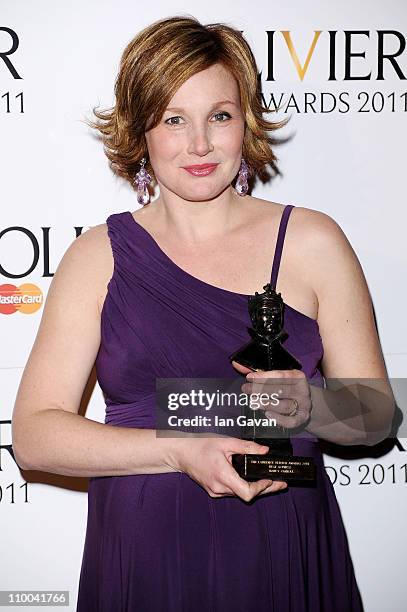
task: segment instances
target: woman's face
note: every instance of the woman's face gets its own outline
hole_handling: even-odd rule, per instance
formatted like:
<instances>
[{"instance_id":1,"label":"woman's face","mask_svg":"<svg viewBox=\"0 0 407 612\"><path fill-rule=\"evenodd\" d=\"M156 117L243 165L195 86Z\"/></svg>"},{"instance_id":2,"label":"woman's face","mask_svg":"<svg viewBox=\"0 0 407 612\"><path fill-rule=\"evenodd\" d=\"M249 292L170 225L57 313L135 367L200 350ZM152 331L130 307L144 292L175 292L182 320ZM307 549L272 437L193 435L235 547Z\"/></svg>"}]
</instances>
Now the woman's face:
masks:
<instances>
[{"instance_id":1,"label":"woman's face","mask_svg":"<svg viewBox=\"0 0 407 612\"><path fill-rule=\"evenodd\" d=\"M230 72L220 64L216 64L190 77L178 90L170 101L158 125L145 133L150 161L161 190L167 190L186 200L193 201L206 201L216 197L229 186L239 170L241 159L245 122L241 110L238 84ZM205 176L191 175L184 166L218 163L214 171Z\"/></svg>"}]
</instances>

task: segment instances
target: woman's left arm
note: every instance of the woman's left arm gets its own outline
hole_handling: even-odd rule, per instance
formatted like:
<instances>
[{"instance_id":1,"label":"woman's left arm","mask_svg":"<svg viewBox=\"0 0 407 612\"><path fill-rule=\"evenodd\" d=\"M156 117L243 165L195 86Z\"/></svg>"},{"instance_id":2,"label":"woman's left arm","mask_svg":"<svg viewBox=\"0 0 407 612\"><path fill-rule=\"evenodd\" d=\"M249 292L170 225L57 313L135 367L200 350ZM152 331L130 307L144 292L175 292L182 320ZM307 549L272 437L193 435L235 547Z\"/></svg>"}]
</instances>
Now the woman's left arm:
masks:
<instances>
[{"instance_id":1,"label":"woman's left arm","mask_svg":"<svg viewBox=\"0 0 407 612\"><path fill-rule=\"evenodd\" d=\"M312 266L314 290L318 300L318 323L324 349L321 365L327 388L333 390L342 387L333 402L325 393L325 402L321 389L311 385L312 406L311 417L306 429L321 435L324 426L331 429L349 427L348 434L344 433L344 443L354 443L374 444L386 438L390 431L395 407L394 397L388 377L374 318L372 302L366 280L358 258L340 226L329 216L321 212L309 211L308 231L302 232L308 242L307 255L307 266ZM349 400L349 391L358 401L359 410L354 413L355 403ZM328 425L329 413L335 416Z\"/></svg>"},{"instance_id":2,"label":"woman's left arm","mask_svg":"<svg viewBox=\"0 0 407 612\"><path fill-rule=\"evenodd\" d=\"M325 389L309 383L301 370L280 370L251 372L248 368L232 361L235 368L246 376L248 382L241 387L244 392L251 393L255 390L271 395L278 389L284 388L278 407L272 406L265 408L266 415L277 419L277 424L287 428L305 428L316 436L338 444L351 445L374 445L385 439L390 434L395 408L395 401L387 373L374 319L372 303L366 281L359 261L344 233L336 222L326 214L308 209L299 209L291 236L300 246L296 254L299 277L307 279L318 302L318 315L317 320L324 349L321 365L325 383ZM292 413L294 398L299 408Z\"/></svg>"}]
</instances>

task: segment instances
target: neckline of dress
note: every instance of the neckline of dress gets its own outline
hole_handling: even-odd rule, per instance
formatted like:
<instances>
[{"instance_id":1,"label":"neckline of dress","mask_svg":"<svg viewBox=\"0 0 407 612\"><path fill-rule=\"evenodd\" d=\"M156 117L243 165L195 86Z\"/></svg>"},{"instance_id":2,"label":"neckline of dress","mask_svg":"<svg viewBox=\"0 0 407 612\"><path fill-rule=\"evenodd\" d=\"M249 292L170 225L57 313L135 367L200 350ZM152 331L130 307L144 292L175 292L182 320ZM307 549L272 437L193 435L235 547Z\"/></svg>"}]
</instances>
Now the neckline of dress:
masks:
<instances>
[{"instance_id":1,"label":"neckline of dress","mask_svg":"<svg viewBox=\"0 0 407 612\"><path fill-rule=\"evenodd\" d=\"M247 299L254 294L245 294L232 291L209 283L194 276L179 266L168 256L148 230L141 225L134 217L131 211L125 211L130 221L133 228L138 228L146 235L157 250L168 263L170 265L180 274L188 278L193 282L215 291L223 293L236 298L245 298ZM318 326L318 321L284 302L285 307L312 322Z\"/></svg>"}]
</instances>

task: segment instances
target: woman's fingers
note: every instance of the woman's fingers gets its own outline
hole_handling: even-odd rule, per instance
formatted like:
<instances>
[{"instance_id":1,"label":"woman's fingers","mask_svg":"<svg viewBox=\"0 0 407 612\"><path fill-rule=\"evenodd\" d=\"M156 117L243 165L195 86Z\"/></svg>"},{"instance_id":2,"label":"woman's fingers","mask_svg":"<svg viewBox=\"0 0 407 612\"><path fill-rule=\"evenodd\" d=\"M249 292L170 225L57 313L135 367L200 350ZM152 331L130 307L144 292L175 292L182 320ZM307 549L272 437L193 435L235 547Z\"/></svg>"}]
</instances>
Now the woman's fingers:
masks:
<instances>
[{"instance_id":1,"label":"woman's fingers","mask_svg":"<svg viewBox=\"0 0 407 612\"><path fill-rule=\"evenodd\" d=\"M231 362L235 369L244 374L251 373L253 370L235 361L233 361Z\"/></svg>"},{"instance_id":2,"label":"woman's fingers","mask_svg":"<svg viewBox=\"0 0 407 612\"><path fill-rule=\"evenodd\" d=\"M252 482L247 481L240 476L231 463L231 459L234 454L263 454L269 451L268 446L261 445L254 441L235 438L220 437L215 439L195 439L195 445L184 445L178 461L181 471L185 472L202 487L211 497L236 496L247 502L263 492L272 492L282 489L283 485L270 479L264 479ZM199 444L201 452L196 453Z\"/></svg>"},{"instance_id":3,"label":"woman's fingers","mask_svg":"<svg viewBox=\"0 0 407 612\"><path fill-rule=\"evenodd\" d=\"M273 492L285 488L284 484L277 481L273 481L272 479L262 479L250 482L240 477L238 473L231 466L231 470L224 474L223 481L229 489L235 492L235 494L245 501L251 501L256 496L264 492Z\"/></svg>"},{"instance_id":4,"label":"woman's fingers","mask_svg":"<svg viewBox=\"0 0 407 612\"><path fill-rule=\"evenodd\" d=\"M261 495L278 492L278 491L287 489L288 488L288 484L284 481L273 481L272 485L269 486L264 489L260 494Z\"/></svg>"}]
</instances>

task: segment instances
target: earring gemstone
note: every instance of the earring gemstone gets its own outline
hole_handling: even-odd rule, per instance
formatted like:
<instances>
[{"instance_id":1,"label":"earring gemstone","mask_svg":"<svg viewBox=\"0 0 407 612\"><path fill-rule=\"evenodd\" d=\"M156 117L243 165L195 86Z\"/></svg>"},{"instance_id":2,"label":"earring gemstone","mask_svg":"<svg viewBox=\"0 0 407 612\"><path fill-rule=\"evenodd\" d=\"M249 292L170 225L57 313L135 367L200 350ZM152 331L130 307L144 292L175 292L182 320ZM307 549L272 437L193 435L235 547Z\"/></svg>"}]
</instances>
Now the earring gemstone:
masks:
<instances>
[{"instance_id":1,"label":"earring gemstone","mask_svg":"<svg viewBox=\"0 0 407 612\"><path fill-rule=\"evenodd\" d=\"M236 183L235 188L237 192L241 197L247 194L249 186L248 185L248 181L249 169L244 159L242 158L238 176Z\"/></svg>"},{"instance_id":2,"label":"earring gemstone","mask_svg":"<svg viewBox=\"0 0 407 612\"><path fill-rule=\"evenodd\" d=\"M150 195L147 188L152 179L148 172L145 170L144 166L146 162L146 158L142 158L141 163L140 161L141 166L139 171L137 172L134 183L137 185L137 202L144 205L149 203L150 199Z\"/></svg>"}]
</instances>

